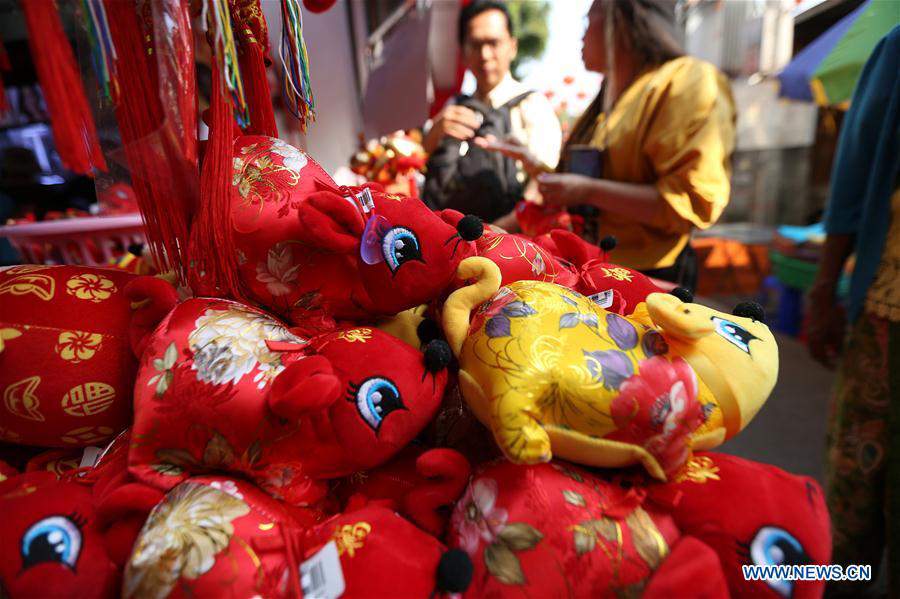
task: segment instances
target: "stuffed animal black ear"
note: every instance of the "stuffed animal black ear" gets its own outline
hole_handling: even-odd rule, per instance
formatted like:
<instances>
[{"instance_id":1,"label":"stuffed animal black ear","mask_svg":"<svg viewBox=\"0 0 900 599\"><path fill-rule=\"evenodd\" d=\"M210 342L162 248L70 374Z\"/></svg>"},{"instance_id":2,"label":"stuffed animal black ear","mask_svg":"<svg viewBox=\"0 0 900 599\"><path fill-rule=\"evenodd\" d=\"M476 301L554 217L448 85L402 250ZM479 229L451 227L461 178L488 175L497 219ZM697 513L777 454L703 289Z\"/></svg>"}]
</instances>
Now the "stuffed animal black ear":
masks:
<instances>
[{"instance_id":1,"label":"stuffed animal black ear","mask_svg":"<svg viewBox=\"0 0 900 599\"><path fill-rule=\"evenodd\" d=\"M755 321L765 321L765 312L762 306L756 302L748 301L746 302L741 302L734 308L733 313L736 316L750 318Z\"/></svg>"},{"instance_id":2,"label":"stuffed animal black ear","mask_svg":"<svg viewBox=\"0 0 900 599\"><path fill-rule=\"evenodd\" d=\"M450 363L453 356L449 346L444 340L433 340L427 343L424 352L426 370L431 373L435 373L447 367Z\"/></svg>"},{"instance_id":3,"label":"stuffed animal black ear","mask_svg":"<svg viewBox=\"0 0 900 599\"><path fill-rule=\"evenodd\" d=\"M444 552L438 564L436 580L436 590L448 593L461 593L468 589L473 575L473 565L468 555L461 549L454 548Z\"/></svg>"},{"instance_id":4,"label":"stuffed animal black ear","mask_svg":"<svg viewBox=\"0 0 900 599\"><path fill-rule=\"evenodd\" d=\"M478 239L483 235L484 229L483 223L481 219L474 215L465 215L457 224L457 231L461 238L466 241L474 241Z\"/></svg>"},{"instance_id":5,"label":"stuffed animal black ear","mask_svg":"<svg viewBox=\"0 0 900 599\"><path fill-rule=\"evenodd\" d=\"M616 248L617 244L617 238L614 236L606 236L599 241L599 247L605 252L609 252Z\"/></svg>"},{"instance_id":6,"label":"stuffed animal black ear","mask_svg":"<svg viewBox=\"0 0 900 599\"><path fill-rule=\"evenodd\" d=\"M424 346L434 340L441 339L442 337L442 332L437 322L430 318L424 318L417 326L417 336L421 344Z\"/></svg>"},{"instance_id":7,"label":"stuffed animal black ear","mask_svg":"<svg viewBox=\"0 0 900 599\"><path fill-rule=\"evenodd\" d=\"M693 293L686 288L682 287L676 287L669 292L679 299L684 303L692 303L694 299Z\"/></svg>"}]
</instances>

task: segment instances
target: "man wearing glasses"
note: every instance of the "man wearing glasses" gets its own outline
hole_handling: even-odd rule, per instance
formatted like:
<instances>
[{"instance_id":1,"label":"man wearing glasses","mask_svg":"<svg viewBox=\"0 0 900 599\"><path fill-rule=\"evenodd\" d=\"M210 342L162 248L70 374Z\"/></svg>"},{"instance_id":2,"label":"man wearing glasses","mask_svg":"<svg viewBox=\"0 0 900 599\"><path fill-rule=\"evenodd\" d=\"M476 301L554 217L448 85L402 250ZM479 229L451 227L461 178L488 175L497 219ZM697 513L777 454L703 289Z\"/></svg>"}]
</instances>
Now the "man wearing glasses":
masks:
<instances>
[{"instance_id":1,"label":"man wearing glasses","mask_svg":"<svg viewBox=\"0 0 900 599\"><path fill-rule=\"evenodd\" d=\"M465 65L475 77L477 87L471 103L463 96L452 99L435 117L423 140L424 148L431 154L449 138L460 141L460 154L464 155L474 146L473 139L479 135L485 120L484 115L462 104L476 105L480 103L495 109L505 106L509 119L509 131L506 140L527 146L532 155L552 169L558 161L562 137L559 121L549 101L541 93L531 93L527 87L513 78L510 72L510 66L517 53L517 41L514 36L510 13L503 2L488 0L476 0L463 8L460 14L458 35ZM492 220L504 213L499 205L474 212L486 220ZM527 182L527 175L518 163L515 177L522 186ZM463 208L451 205L434 207Z\"/></svg>"}]
</instances>

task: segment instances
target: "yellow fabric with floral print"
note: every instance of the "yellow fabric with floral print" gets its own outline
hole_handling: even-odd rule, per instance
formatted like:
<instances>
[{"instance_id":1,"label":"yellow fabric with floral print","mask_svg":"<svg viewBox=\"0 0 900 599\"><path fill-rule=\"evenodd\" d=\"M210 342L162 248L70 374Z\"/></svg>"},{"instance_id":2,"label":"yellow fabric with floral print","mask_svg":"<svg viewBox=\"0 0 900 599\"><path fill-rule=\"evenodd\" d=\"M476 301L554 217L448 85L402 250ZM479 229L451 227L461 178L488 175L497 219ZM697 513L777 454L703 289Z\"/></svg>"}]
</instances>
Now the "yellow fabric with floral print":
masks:
<instances>
[{"instance_id":1,"label":"yellow fabric with floral print","mask_svg":"<svg viewBox=\"0 0 900 599\"><path fill-rule=\"evenodd\" d=\"M676 425L668 420L695 401L703 415L689 433L694 449L714 447L744 428L768 397L777 376L777 348L773 337L764 323L721 313L696 304L686 304L669 294L653 294L628 318L604 310L588 298L551 282L520 281L498 289L499 270L475 257L460 264L459 277L477 281L455 292L445 303L443 319L446 335L460 362L460 383L463 394L478 418L490 427L498 444L510 460L521 463L547 462L553 455L591 466L617 467L640 463L654 476L665 480L665 435ZM649 417L660 419L662 437L645 445L623 434L621 422L629 420L632 403L625 404L623 418L614 417L620 396L635 392L642 380L656 376L657 369L672 383L662 391L673 399L665 410ZM727 334L737 334L744 346L739 347Z\"/></svg>"}]
</instances>

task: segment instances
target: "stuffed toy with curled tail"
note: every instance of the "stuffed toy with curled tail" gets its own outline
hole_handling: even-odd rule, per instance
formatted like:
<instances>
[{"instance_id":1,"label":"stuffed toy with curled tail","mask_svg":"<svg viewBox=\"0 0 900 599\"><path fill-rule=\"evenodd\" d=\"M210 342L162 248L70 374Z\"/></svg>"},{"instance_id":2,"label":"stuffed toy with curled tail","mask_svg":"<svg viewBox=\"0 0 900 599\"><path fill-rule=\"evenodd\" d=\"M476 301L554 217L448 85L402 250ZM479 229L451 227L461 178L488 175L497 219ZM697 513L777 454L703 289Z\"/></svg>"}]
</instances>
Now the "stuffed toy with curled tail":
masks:
<instances>
[{"instance_id":1,"label":"stuffed toy with curled tail","mask_svg":"<svg viewBox=\"0 0 900 599\"><path fill-rule=\"evenodd\" d=\"M89 486L70 480L59 480L52 472L27 472L0 482L0 567L0 594L5 597L70 597L80 599L110 599L118 595L119 574L115 565L108 555L97 521L92 491Z\"/></svg>"},{"instance_id":2,"label":"stuffed toy with curled tail","mask_svg":"<svg viewBox=\"0 0 900 599\"><path fill-rule=\"evenodd\" d=\"M198 266L223 262L219 271L237 270L240 289L220 289L222 282L204 270L193 283L198 294L243 298L282 317L311 334L334 327L334 320L370 320L374 316L391 315L440 297L453 281L460 260L475 253L472 242L482 234L481 222L475 217L464 218L457 212L434 213L419 199L385 193L377 184L359 188L339 187L310 156L278 139L246 135L235 140L229 219L216 227L231 227L206 238L199 234L192 243L192 254Z\"/></svg>"},{"instance_id":3,"label":"stuffed toy with curled tail","mask_svg":"<svg viewBox=\"0 0 900 599\"><path fill-rule=\"evenodd\" d=\"M302 596L299 571L303 534L310 521L296 518L298 513L245 480L221 476L204 476L189 479L174 487L149 513L124 567L122 597L129 599L176 597L263 597L276 599Z\"/></svg>"},{"instance_id":4,"label":"stuffed toy with curled tail","mask_svg":"<svg viewBox=\"0 0 900 599\"><path fill-rule=\"evenodd\" d=\"M809 477L793 475L773 466L721 453L698 452L672 482L661 485L648 485L648 491L654 495L664 494L678 499L670 512L681 532L700 540L715 551L721 564L732 598L762 597L799 599L821 597L825 585L824 581L795 581L784 579L746 580L742 569L745 565L778 566L828 565L831 561L831 532L830 519L822 490L818 483Z\"/></svg>"},{"instance_id":5,"label":"stuffed toy with curled tail","mask_svg":"<svg viewBox=\"0 0 900 599\"><path fill-rule=\"evenodd\" d=\"M472 581L472 562L466 554L458 549L448 549L436 538L378 502L366 502L360 497L359 505L352 505L344 512L314 527L307 535L305 556L308 563L313 562L317 556L329 553L339 559L332 562L331 575L337 573L343 587L342 599L364 599L377 597L430 598L442 598L464 592ZM305 597L322 596L313 575L304 584Z\"/></svg>"},{"instance_id":6,"label":"stuffed toy with curled tail","mask_svg":"<svg viewBox=\"0 0 900 599\"><path fill-rule=\"evenodd\" d=\"M451 519L448 545L463 549L474 564L473 579L465 597L667 597L683 595L684 586L674 595L664 593L681 574L702 574L690 580L691 597L728 597L716 554L702 543L683 536L666 510L648 500L642 488L625 486L559 460L544 464L520 465L500 460L482 466L475 474L463 498L457 503Z\"/></svg>"},{"instance_id":7,"label":"stuffed toy with curled tail","mask_svg":"<svg viewBox=\"0 0 900 599\"><path fill-rule=\"evenodd\" d=\"M515 463L538 463L556 456L591 466L618 467L639 463L655 478L663 480L686 461L692 448L705 449L719 445L745 427L767 399L778 375L778 348L758 305L740 305L733 316L697 304L685 303L671 294L651 294L641 309L627 318L602 308L588 298L555 284L524 280L500 288L500 272L492 261L475 257L461 263L459 277L476 281L454 292L444 304L442 319L447 339L460 363L459 381L463 395L477 417L490 428L501 450Z\"/></svg>"},{"instance_id":8,"label":"stuffed toy with curled tail","mask_svg":"<svg viewBox=\"0 0 900 599\"><path fill-rule=\"evenodd\" d=\"M423 351L377 329L364 326L339 330L307 340L295 335L284 324L260 310L229 300L195 298L181 303L165 317L146 342L135 385L135 417L129 461L130 471L140 480L166 491L192 474L214 471L244 474L265 490L294 504L311 503L321 499L326 490L326 481L378 466L388 460L424 429L438 408L447 378L446 367L452 357L445 342L434 340Z\"/></svg>"},{"instance_id":9,"label":"stuffed toy with curled tail","mask_svg":"<svg viewBox=\"0 0 900 599\"><path fill-rule=\"evenodd\" d=\"M0 420L0 440L19 444L64 448L76 448L101 443L124 429L130 423L133 380L137 364L131 345L132 318L136 315L124 289L137 276L121 270L68 265L62 266L24 265L0 270L0 392L3 416ZM174 288L164 281L147 276L145 285L157 295L157 305L169 310L178 299Z\"/></svg>"}]
</instances>

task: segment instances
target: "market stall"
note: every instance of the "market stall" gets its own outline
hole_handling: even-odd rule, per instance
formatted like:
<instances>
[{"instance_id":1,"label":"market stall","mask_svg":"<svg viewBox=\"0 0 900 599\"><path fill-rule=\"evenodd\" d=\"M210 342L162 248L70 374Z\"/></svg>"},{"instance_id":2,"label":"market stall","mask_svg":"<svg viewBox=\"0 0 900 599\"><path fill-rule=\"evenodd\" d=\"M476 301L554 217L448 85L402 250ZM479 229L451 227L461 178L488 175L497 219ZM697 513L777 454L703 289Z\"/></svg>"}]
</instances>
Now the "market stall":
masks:
<instances>
[{"instance_id":1,"label":"market stall","mask_svg":"<svg viewBox=\"0 0 900 599\"><path fill-rule=\"evenodd\" d=\"M832 560L829 516L822 490L815 480L717 450L744 430L765 407L779 374L779 345L759 302L745 301L721 311L688 291L617 263L617 239L583 240L583 215L522 200L514 211L517 234L452 209L432 210L419 197L427 159L420 130L401 130L365 141L334 177L307 151L280 139L279 131L307 131L330 106L314 95L304 17L332 9L328 1L279 0L277 15L257 0L84 1L67 17L87 44L90 67L79 69L55 1L27 0L25 16L58 155L67 168L97 178L106 213L0 227L25 260L0 271L0 584L4 596L139 597L528 597L820 596L825 581L745 577L743 566L824 566ZM704 264L730 272L729 284L743 291L761 287L768 266L764 240L744 238L741 248L707 238ZM82 92L74 113L54 101L74 93ZM278 50L268 44L273 28L282 36Z\"/></svg>"}]
</instances>

